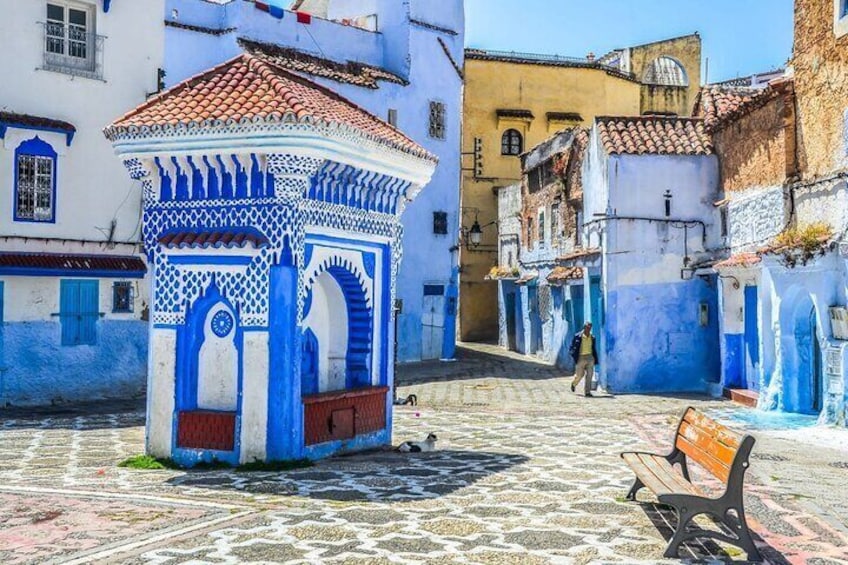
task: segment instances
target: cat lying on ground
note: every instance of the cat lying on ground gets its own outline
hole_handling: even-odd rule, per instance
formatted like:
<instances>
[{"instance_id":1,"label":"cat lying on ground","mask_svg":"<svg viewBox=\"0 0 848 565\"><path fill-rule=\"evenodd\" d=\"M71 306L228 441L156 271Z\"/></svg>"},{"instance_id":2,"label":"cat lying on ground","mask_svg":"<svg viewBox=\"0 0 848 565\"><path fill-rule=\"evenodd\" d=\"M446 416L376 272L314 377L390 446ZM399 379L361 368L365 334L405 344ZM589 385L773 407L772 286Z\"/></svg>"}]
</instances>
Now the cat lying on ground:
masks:
<instances>
[{"instance_id":1,"label":"cat lying on ground","mask_svg":"<svg viewBox=\"0 0 848 565\"><path fill-rule=\"evenodd\" d=\"M397 451L408 453L416 453L434 451L435 449L435 444L438 438L435 433L430 433L424 441L420 442L412 442L408 441L403 443L398 446Z\"/></svg>"},{"instance_id":2,"label":"cat lying on ground","mask_svg":"<svg viewBox=\"0 0 848 565\"><path fill-rule=\"evenodd\" d=\"M405 399L396 397L393 403L396 405L410 405L415 406L418 402L416 394L409 394Z\"/></svg>"}]
</instances>

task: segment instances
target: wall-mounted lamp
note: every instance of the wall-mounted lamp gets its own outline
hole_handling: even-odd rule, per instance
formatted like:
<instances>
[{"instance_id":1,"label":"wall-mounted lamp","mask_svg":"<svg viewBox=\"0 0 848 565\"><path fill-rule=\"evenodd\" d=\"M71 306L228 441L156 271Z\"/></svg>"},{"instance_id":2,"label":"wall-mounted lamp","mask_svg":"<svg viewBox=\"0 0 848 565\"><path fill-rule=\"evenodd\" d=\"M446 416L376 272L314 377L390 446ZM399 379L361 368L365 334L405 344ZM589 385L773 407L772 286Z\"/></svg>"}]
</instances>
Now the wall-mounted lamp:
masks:
<instances>
[{"instance_id":1,"label":"wall-mounted lamp","mask_svg":"<svg viewBox=\"0 0 848 565\"><path fill-rule=\"evenodd\" d=\"M475 251L481 246L484 228L497 224L497 220L481 225L479 222L479 210L476 208L462 208L463 215L467 212L473 212L475 218L471 228L461 226L461 233L465 248L469 251ZM497 246L491 246L496 250Z\"/></svg>"},{"instance_id":2,"label":"wall-mounted lamp","mask_svg":"<svg viewBox=\"0 0 848 565\"><path fill-rule=\"evenodd\" d=\"M479 246L482 240L482 228L476 218L473 224L469 231L470 242L475 248Z\"/></svg>"}]
</instances>

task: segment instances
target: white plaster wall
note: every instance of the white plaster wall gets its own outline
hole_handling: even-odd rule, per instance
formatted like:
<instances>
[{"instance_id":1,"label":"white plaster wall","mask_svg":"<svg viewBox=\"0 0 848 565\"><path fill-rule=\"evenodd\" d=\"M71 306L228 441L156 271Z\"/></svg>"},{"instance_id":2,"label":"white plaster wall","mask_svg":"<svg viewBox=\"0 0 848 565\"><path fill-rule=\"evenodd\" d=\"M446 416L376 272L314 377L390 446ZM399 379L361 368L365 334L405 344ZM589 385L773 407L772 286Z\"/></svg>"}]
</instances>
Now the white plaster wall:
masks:
<instances>
[{"instance_id":1,"label":"white plaster wall","mask_svg":"<svg viewBox=\"0 0 848 565\"><path fill-rule=\"evenodd\" d=\"M264 460L266 453L268 410L269 348L268 333L263 331L244 332L244 361L241 424L240 455L240 463L251 462L255 459Z\"/></svg>"},{"instance_id":2,"label":"white plaster wall","mask_svg":"<svg viewBox=\"0 0 848 565\"><path fill-rule=\"evenodd\" d=\"M148 454L159 457L171 457L173 425L173 414L175 406L176 330L153 328L150 334L150 366L148 371L147 424L147 435L146 442Z\"/></svg>"},{"instance_id":3,"label":"white plaster wall","mask_svg":"<svg viewBox=\"0 0 848 565\"><path fill-rule=\"evenodd\" d=\"M782 186L775 186L764 188L756 188L740 193L730 194L730 201L727 205L728 211L728 244L732 252L752 250L763 245L783 230L787 222L784 194Z\"/></svg>"},{"instance_id":4,"label":"white plaster wall","mask_svg":"<svg viewBox=\"0 0 848 565\"><path fill-rule=\"evenodd\" d=\"M12 322L52 321L59 322L59 318L55 316L60 310L60 277L40 277L0 276L0 281L4 281L3 308L3 322ZM142 279L97 279L99 283L99 311L105 315L100 319L111 320L136 320L140 318L144 309L148 303L148 284ZM134 291L134 307L132 313L113 313L113 282L126 280L132 283Z\"/></svg>"},{"instance_id":5,"label":"white plaster wall","mask_svg":"<svg viewBox=\"0 0 848 565\"><path fill-rule=\"evenodd\" d=\"M224 305L219 303L209 310L203 328L205 338L198 355L198 393L197 403L199 409L204 409L226 411L235 411L237 407L238 383L238 354L234 340L236 334L235 317L232 311ZM230 315L233 321L233 327L225 337L218 337L211 329L212 319L220 312L225 312Z\"/></svg>"},{"instance_id":6,"label":"white plaster wall","mask_svg":"<svg viewBox=\"0 0 848 565\"><path fill-rule=\"evenodd\" d=\"M582 239L585 247L600 247L600 236L594 231L598 226L592 223L598 214L605 214L609 198L609 188L607 180L608 158L598 136L598 128L594 126L592 130L586 156L583 163L582 172L584 181L583 202L584 231Z\"/></svg>"},{"instance_id":7,"label":"white plaster wall","mask_svg":"<svg viewBox=\"0 0 848 565\"><path fill-rule=\"evenodd\" d=\"M112 121L146 100L147 94L156 90L156 69L163 65L164 34L163 29L164 0L114 1L108 13L104 13L102 0L79 0L83 4L96 6L96 32L104 37L104 80L95 80L42 70L44 46L43 28L36 23L45 21L45 2L3 0L3 16L0 20L0 45L4 53L15 55L0 58L0 76L13 78L0 82L0 109L67 121L78 129L72 145L67 147L64 136L10 128L0 151L0 235L78 239L105 241L112 219L117 221L114 239L118 241L138 240L141 184L131 180L101 130ZM30 139L36 135L49 142L59 154L57 169L56 223L13 222L13 188L14 149L22 139Z\"/></svg>"},{"instance_id":8,"label":"white plaster wall","mask_svg":"<svg viewBox=\"0 0 848 565\"><path fill-rule=\"evenodd\" d=\"M833 228L836 234L842 234L848 227L848 187L844 181L822 183L807 187L800 187L795 190L795 202L798 222L801 226L816 222L824 222Z\"/></svg>"}]
</instances>

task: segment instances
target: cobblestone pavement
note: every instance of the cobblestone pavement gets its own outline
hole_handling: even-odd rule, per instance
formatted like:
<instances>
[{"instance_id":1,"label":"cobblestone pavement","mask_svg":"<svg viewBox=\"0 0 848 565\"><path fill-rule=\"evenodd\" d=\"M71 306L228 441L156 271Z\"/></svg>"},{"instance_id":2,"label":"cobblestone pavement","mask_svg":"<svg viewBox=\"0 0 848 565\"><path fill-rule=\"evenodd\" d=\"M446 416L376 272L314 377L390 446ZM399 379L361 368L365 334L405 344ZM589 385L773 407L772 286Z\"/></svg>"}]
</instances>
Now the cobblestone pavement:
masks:
<instances>
[{"instance_id":1,"label":"cobblestone pavement","mask_svg":"<svg viewBox=\"0 0 848 565\"><path fill-rule=\"evenodd\" d=\"M241 473L233 471L131 471L114 464L143 450L143 413L131 406L61 414L0 413L0 563L466 563L665 563L661 556L674 518L643 490L638 504L622 500L632 478L617 456L621 450L640 448L665 450L679 411L690 403L730 421L745 410L729 403L694 398L620 397L580 398L569 391L570 378L550 368L479 346L462 351L461 361L401 367L399 394L417 394L420 405L396 410L395 441L421 438L432 430L439 434L438 452L409 455L388 451L338 458L310 468L282 473ZM848 507L845 503L848 453L847 431L808 429L796 437L783 430L759 432L745 499L752 528L761 538L760 546L771 563L848 564ZM744 561L740 553L707 544L687 547L680 555L699 562ZM696 473L695 480L714 488L708 478Z\"/></svg>"}]
</instances>

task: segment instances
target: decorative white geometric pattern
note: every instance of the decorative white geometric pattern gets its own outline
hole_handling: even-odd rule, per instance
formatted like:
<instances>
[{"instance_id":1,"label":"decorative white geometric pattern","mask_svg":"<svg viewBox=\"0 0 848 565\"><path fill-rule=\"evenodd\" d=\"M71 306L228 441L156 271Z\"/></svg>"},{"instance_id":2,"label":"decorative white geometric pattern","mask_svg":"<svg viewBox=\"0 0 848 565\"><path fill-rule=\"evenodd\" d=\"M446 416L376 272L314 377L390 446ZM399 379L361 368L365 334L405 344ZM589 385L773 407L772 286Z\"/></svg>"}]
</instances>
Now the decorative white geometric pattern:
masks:
<instances>
[{"instance_id":1,"label":"decorative white geometric pattern","mask_svg":"<svg viewBox=\"0 0 848 565\"><path fill-rule=\"evenodd\" d=\"M286 155L269 155L266 170L274 175L275 194L273 198L154 201L153 161L128 159L125 164L134 178L141 179L145 183L144 239L149 261L154 267L153 311L152 316L154 324L171 326L184 324L187 310L201 297L214 279L222 295L234 305L242 325L248 327L268 327L270 286L270 267L291 260L303 276L304 262L304 244L306 229L319 231L323 228L354 234L380 237L389 241L392 248L391 300L395 295L395 281L401 256L402 228L397 215L364 210L341 204L305 198L311 183L311 177L324 164L324 160ZM251 260L246 268L213 273L185 269L173 263L158 245L158 238L166 231L178 229L193 229L199 226L215 229L250 227L259 231L269 240L270 245ZM305 285L298 284L298 320L302 319L306 292Z\"/></svg>"}]
</instances>

